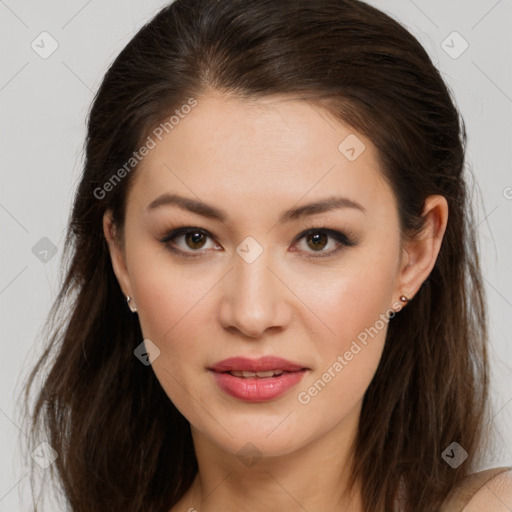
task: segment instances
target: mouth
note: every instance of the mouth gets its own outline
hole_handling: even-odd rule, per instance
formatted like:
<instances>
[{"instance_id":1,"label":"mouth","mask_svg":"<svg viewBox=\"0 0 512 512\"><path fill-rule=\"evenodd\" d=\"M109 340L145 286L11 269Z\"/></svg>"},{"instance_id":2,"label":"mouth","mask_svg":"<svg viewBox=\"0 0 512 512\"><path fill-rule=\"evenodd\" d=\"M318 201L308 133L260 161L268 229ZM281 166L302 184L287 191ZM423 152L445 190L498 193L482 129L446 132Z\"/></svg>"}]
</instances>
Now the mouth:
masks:
<instances>
[{"instance_id":1,"label":"mouth","mask_svg":"<svg viewBox=\"0 0 512 512\"><path fill-rule=\"evenodd\" d=\"M299 383L304 376L310 369L299 363L275 356L264 356L257 359L251 359L244 357L234 357L223 360L208 368L215 384L225 393L235 398L248 402L261 402L279 398Z\"/></svg>"},{"instance_id":2,"label":"mouth","mask_svg":"<svg viewBox=\"0 0 512 512\"><path fill-rule=\"evenodd\" d=\"M244 378L258 377L263 378L277 376L283 373L288 373L310 369L299 363L290 361L281 357L273 356L264 356L257 359L251 359L244 357L233 357L220 361L207 369L220 373L232 372L233 376Z\"/></svg>"},{"instance_id":3,"label":"mouth","mask_svg":"<svg viewBox=\"0 0 512 512\"><path fill-rule=\"evenodd\" d=\"M303 367L302 369L293 371L287 371L280 369L256 372L241 370L233 370L220 372L213 370L209 372L213 377L213 381L223 393L242 401L251 403L264 402L277 399L285 395L293 388L298 385L304 376L309 370Z\"/></svg>"},{"instance_id":4,"label":"mouth","mask_svg":"<svg viewBox=\"0 0 512 512\"><path fill-rule=\"evenodd\" d=\"M249 379L254 379L275 378L280 376L284 374L295 373L298 371L304 371L308 369L304 368L303 369L294 371L288 371L280 369L271 370L265 371L260 371L256 372L243 370L235 370L220 372L216 373L222 373L229 374L233 376L238 378Z\"/></svg>"}]
</instances>

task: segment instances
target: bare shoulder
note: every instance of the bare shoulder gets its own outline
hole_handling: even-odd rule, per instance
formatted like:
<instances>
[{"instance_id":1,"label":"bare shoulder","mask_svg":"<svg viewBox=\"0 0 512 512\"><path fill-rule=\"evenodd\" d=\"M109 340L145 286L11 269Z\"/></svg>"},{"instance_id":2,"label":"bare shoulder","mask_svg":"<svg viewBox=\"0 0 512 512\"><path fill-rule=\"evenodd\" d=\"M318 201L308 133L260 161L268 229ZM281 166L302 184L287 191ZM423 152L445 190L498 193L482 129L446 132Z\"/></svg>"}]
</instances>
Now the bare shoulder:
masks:
<instances>
[{"instance_id":1,"label":"bare shoulder","mask_svg":"<svg viewBox=\"0 0 512 512\"><path fill-rule=\"evenodd\" d=\"M499 473L486 482L475 494L463 509L463 512L510 512L512 509L512 467L509 470Z\"/></svg>"}]
</instances>

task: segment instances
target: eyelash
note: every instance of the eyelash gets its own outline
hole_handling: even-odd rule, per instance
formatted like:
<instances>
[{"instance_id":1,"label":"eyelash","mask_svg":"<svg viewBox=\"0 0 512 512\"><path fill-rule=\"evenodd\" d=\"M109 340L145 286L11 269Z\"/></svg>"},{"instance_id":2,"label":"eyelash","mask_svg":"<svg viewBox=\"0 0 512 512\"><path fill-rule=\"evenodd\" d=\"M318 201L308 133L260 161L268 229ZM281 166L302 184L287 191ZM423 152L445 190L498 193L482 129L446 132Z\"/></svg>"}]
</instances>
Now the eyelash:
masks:
<instances>
[{"instance_id":1,"label":"eyelash","mask_svg":"<svg viewBox=\"0 0 512 512\"><path fill-rule=\"evenodd\" d=\"M337 241L341 246L324 254L312 255L308 257L312 258L323 258L331 256L345 247L352 247L357 245L356 238L350 232L344 233L322 226L310 226L300 233L294 241L294 244L312 234L325 234ZM201 228L180 224L166 234L160 241L171 251L181 256L195 258L203 256L199 251L192 251L200 254L192 254L173 247L167 244L180 236L185 235L191 232L198 233L213 239L214 238L208 231Z\"/></svg>"}]
</instances>

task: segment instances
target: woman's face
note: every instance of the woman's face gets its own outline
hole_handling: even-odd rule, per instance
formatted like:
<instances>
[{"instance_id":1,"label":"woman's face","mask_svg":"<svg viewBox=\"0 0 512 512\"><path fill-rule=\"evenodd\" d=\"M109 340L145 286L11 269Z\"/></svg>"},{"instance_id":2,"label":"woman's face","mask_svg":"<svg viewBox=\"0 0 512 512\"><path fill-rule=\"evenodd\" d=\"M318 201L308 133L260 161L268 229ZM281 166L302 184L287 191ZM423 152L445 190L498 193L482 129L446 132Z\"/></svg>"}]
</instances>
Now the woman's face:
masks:
<instances>
[{"instance_id":1,"label":"woman's face","mask_svg":"<svg viewBox=\"0 0 512 512\"><path fill-rule=\"evenodd\" d=\"M235 454L250 442L264 455L281 455L292 452L334 430L357 424L362 398L377 368L385 340L389 318L400 309L399 296L412 290L400 288L401 252L397 208L392 191L379 174L376 149L368 139L336 121L325 112L303 101L268 98L254 102L211 94L198 99L198 104L158 141L137 169L127 202L123 253L113 253L114 268L124 292L134 298L143 334L160 352L151 365L166 394L191 424L194 433L225 451ZM264 356L279 356L307 370L278 377L239 377L216 373L210 368L226 358L241 357L256 360ZM193 211L165 197L175 195L204 206ZM305 207L329 198L340 202L331 209ZM182 225L191 230L164 241L168 233ZM279 370L281 363L269 363Z\"/></svg>"}]
</instances>

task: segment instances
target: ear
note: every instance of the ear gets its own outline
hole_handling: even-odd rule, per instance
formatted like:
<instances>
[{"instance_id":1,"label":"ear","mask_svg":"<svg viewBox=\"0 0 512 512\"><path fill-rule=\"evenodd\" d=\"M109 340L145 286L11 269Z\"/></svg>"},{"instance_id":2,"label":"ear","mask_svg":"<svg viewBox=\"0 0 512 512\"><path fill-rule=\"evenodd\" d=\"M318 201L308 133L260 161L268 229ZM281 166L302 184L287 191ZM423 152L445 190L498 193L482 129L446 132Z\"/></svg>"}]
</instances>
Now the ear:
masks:
<instances>
[{"instance_id":1,"label":"ear","mask_svg":"<svg viewBox=\"0 0 512 512\"><path fill-rule=\"evenodd\" d=\"M446 199L440 195L432 195L426 199L422 215L425 219L425 225L420 234L412 241L406 242L398 281L397 291L398 297L404 295L410 299L415 295L423 283L427 279L435 264L438 256L447 224L448 216L448 205Z\"/></svg>"},{"instance_id":2,"label":"ear","mask_svg":"<svg viewBox=\"0 0 512 512\"><path fill-rule=\"evenodd\" d=\"M124 294L133 297L133 294L125 259L124 249L121 245L122 243L116 231L116 227L113 222L111 210L107 210L103 216L103 230L109 249L113 269L121 289Z\"/></svg>"}]
</instances>

